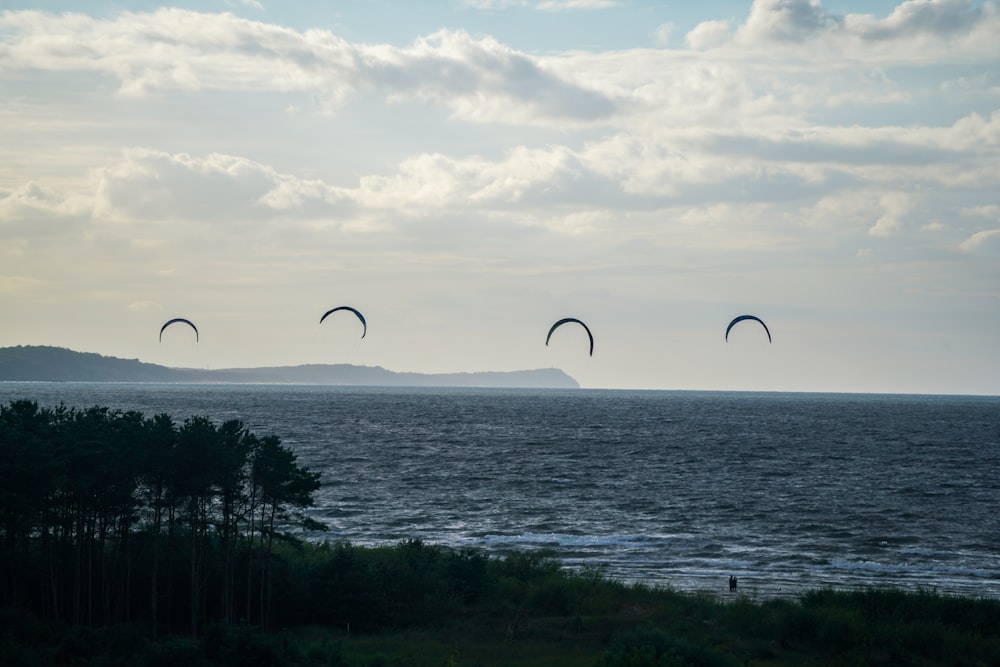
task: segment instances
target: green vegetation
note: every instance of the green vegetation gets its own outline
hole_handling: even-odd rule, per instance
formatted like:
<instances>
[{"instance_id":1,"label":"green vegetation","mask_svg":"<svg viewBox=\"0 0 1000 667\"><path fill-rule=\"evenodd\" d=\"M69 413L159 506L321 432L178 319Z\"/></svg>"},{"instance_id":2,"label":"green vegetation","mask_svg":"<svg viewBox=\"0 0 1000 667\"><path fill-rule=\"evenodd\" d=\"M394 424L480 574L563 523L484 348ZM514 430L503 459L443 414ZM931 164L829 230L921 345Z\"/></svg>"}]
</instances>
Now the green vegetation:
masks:
<instances>
[{"instance_id":1,"label":"green vegetation","mask_svg":"<svg viewBox=\"0 0 1000 667\"><path fill-rule=\"evenodd\" d=\"M314 665L370 667L476 665L627 667L694 665L870 664L875 665L1000 665L1000 602L877 589L852 592L814 591L794 600L721 599L614 582L594 572L571 574L545 553L515 553L499 559L477 550L451 550L410 540L393 546L364 548L344 543L308 544L282 532L300 524L318 482L274 436L257 437L232 421L218 426L201 417L177 425L162 415L151 419L101 408L44 410L29 401L0 408L0 584L0 665L196 665Z\"/></svg>"},{"instance_id":2,"label":"green vegetation","mask_svg":"<svg viewBox=\"0 0 1000 667\"><path fill-rule=\"evenodd\" d=\"M295 455L274 436L258 437L233 420L217 426L205 417L192 417L179 426L166 414L146 419L141 413L100 409L41 408L34 402L21 400L0 407L0 605L22 609L47 622L92 627L142 621L154 634L185 629L194 637L207 623L243 621L268 628L273 587L272 567L276 545L285 537L280 529L308 523L299 510L310 505L320 477L297 465Z\"/></svg>"}]
</instances>

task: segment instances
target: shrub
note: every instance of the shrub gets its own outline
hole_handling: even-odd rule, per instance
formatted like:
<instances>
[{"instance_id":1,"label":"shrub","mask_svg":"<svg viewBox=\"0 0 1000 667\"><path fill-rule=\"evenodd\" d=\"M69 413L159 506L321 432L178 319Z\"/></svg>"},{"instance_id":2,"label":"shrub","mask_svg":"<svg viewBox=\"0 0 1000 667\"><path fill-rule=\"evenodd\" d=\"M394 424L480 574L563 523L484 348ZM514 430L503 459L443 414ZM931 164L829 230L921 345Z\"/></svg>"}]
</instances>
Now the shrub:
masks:
<instances>
[{"instance_id":1,"label":"shrub","mask_svg":"<svg viewBox=\"0 0 1000 667\"><path fill-rule=\"evenodd\" d=\"M305 654L309 664L327 667L345 667L349 664L341 641L323 640L322 642L312 645L306 650Z\"/></svg>"},{"instance_id":2,"label":"shrub","mask_svg":"<svg viewBox=\"0 0 1000 667\"><path fill-rule=\"evenodd\" d=\"M282 636L260 632L259 628L248 626L236 627L224 624L215 624L207 628L202 643L204 654L213 661L226 667L279 667L301 663L301 656Z\"/></svg>"},{"instance_id":3,"label":"shrub","mask_svg":"<svg viewBox=\"0 0 1000 667\"><path fill-rule=\"evenodd\" d=\"M627 633L617 640L611 650L604 655L597 667L725 667L736 664L733 660L709 647L678 638L660 628L647 628Z\"/></svg>"},{"instance_id":4,"label":"shrub","mask_svg":"<svg viewBox=\"0 0 1000 667\"><path fill-rule=\"evenodd\" d=\"M176 667L182 665L186 667L210 667L211 664L205 656L201 645L198 641L190 639L173 638L150 646L146 653L145 662L145 667Z\"/></svg>"}]
</instances>

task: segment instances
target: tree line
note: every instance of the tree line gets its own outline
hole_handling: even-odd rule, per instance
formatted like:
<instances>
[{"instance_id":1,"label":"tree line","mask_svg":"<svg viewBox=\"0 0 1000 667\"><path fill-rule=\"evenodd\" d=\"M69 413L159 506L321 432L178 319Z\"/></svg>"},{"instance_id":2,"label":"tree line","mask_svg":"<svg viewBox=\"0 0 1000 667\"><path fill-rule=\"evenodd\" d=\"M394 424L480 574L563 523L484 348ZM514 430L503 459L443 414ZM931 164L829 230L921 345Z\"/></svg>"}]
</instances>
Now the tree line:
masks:
<instances>
[{"instance_id":1,"label":"tree line","mask_svg":"<svg viewBox=\"0 0 1000 667\"><path fill-rule=\"evenodd\" d=\"M41 407L32 400L16 400L0 409L0 607L18 607L54 623L97 627L121 623L147 623L154 633L189 631L194 637L207 623L222 622L268 626L272 594L272 571L278 541L288 539L291 527L321 528L303 514L320 485L319 475L298 464L296 455L274 435L257 436L236 419L217 424L206 417L194 416L178 423L166 413L147 418L141 413L106 408Z\"/></svg>"}]
</instances>

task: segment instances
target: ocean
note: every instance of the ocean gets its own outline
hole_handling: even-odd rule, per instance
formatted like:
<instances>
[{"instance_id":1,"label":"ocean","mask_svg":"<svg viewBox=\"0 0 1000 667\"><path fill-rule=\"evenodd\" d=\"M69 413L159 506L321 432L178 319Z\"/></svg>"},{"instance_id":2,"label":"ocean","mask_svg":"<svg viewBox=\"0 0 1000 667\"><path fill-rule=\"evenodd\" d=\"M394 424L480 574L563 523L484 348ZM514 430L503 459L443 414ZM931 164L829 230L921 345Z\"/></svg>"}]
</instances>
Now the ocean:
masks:
<instances>
[{"instance_id":1,"label":"ocean","mask_svg":"<svg viewBox=\"0 0 1000 667\"><path fill-rule=\"evenodd\" d=\"M571 390L372 388L266 385L200 385L0 382L0 403L27 397L42 405L99 406L173 416L178 421L197 414L218 422L237 418L258 435L274 434L297 453L300 463L323 476L310 516L328 527L312 539L345 540L358 545L383 545L411 539L457 548L472 547L500 555L511 550L544 550L571 569L597 572L620 581L728 596L728 576L738 577L740 594L763 598L792 596L817 587L851 589L878 585L1000 599L1000 397Z\"/></svg>"}]
</instances>

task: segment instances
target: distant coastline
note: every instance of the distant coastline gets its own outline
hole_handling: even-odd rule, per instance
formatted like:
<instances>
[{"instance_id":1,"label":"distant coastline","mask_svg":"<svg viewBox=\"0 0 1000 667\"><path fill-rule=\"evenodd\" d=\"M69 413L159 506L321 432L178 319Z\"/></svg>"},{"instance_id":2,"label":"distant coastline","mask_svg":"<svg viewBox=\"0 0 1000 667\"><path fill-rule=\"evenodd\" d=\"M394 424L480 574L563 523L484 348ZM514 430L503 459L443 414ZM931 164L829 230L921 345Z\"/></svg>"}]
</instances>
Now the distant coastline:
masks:
<instances>
[{"instance_id":1,"label":"distant coastline","mask_svg":"<svg viewBox=\"0 0 1000 667\"><path fill-rule=\"evenodd\" d=\"M391 371L378 366L362 366L347 364L312 364L276 367L236 368L209 370L167 367L155 364L50 346L16 346L0 348L0 381L220 383L245 384L298 384L356 386L472 387L576 389L580 385L563 371L554 368L500 372L496 371L432 374Z\"/></svg>"}]
</instances>

